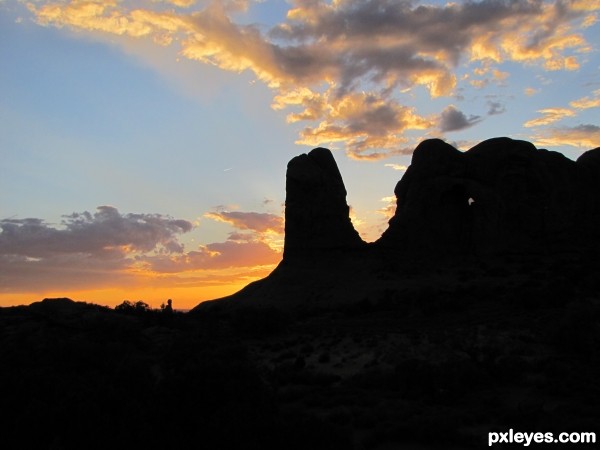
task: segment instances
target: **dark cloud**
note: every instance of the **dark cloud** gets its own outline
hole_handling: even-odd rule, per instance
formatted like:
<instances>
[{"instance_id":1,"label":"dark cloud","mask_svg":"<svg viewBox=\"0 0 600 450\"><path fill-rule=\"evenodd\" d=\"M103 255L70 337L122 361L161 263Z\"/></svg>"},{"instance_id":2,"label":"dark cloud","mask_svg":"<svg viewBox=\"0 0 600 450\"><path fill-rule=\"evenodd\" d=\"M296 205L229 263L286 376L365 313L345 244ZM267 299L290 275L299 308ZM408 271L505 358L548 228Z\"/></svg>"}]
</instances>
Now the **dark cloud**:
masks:
<instances>
[{"instance_id":1,"label":"dark cloud","mask_svg":"<svg viewBox=\"0 0 600 450\"><path fill-rule=\"evenodd\" d=\"M472 126L481 121L480 116L474 116L472 115L468 117L461 111L450 105L441 112L439 120L439 129L443 132L447 132L461 130Z\"/></svg>"},{"instance_id":2,"label":"dark cloud","mask_svg":"<svg viewBox=\"0 0 600 450\"><path fill-rule=\"evenodd\" d=\"M318 127L306 127L301 133L301 138L298 143L315 146L330 142L344 142L351 157L358 159L377 159L396 154L404 154L407 147L411 147L403 136L404 131L408 129L419 130L427 129L433 125L431 121L417 115L413 108L405 107L395 100L383 101L379 96L368 93L352 93L338 99L329 100L329 107L326 112L322 113L325 117ZM313 98L309 97L308 102L312 102Z\"/></svg>"},{"instance_id":3,"label":"dark cloud","mask_svg":"<svg viewBox=\"0 0 600 450\"><path fill-rule=\"evenodd\" d=\"M542 49L557 31L551 27L560 22L564 23L584 14L574 8L566 7L563 13L548 11L543 1L509 1L487 0L478 2L450 3L442 6L424 5L411 1L375 0L371 1L353 0L330 5L321 1L311 2L297 1L287 21L270 30L270 37L282 43L296 42L296 46L278 46L277 58L288 76L304 78L304 69L309 68L310 77L321 71L320 80L337 73L343 87L358 86L362 78L369 75L370 79L377 81L387 80L407 86L415 84L423 74L434 74L438 78L452 77L452 69L478 43L495 43L508 33L515 33L537 21L539 26L526 43L529 49Z\"/></svg>"},{"instance_id":4,"label":"dark cloud","mask_svg":"<svg viewBox=\"0 0 600 450\"><path fill-rule=\"evenodd\" d=\"M372 1L355 0L340 2L336 8L319 1L313 2L296 1L297 14L292 15L290 21L275 28L270 32L273 37L296 42L335 41L339 39L349 39L355 38L365 39L378 35L386 35L397 41L410 43L408 56L415 56L414 47L422 48L424 52L446 51L457 61L462 50L471 42L474 29L491 32L500 30L505 19L518 17L522 20L540 15L542 11L542 1L524 2L490 0L478 2L452 3L443 6L423 5L413 1L392 1L388 0Z\"/></svg>"},{"instance_id":5,"label":"dark cloud","mask_svg":"<svg viewBox=\"0 0 600 450\"><path fill-rule=\"evenodd\" d=\"M158 214L120 214L116 208L109 206L100 206L94 214L88 212L74 213L63 218L60 228L51 226L40 219L7 219L0 221L0 255L17 255L29 257L44 257L67 254L85 254L105 257L134 251L147 252L157 249L168 253L184 251L177 239L178 234L189 232L193 227L189 221L175 219Z\"/></svg>"},{"instance_id":6,"label":"dark cloud","mask_svg":"<svg viewBox=\"0 0 600 450\"><path fill-rule=\"evenodd\" d=\"M251 232L244 233L240 232L233 232L228 234L228 240L230 241L243 242L250 242L256 240L257 237L255 233Z\"/></svg>"},{"instance_id":7,"label":"dark cloud","mask_svg":"<svg viewBox=\"0 0 600 450\"><path fill-rule=\"evenodd\" d=\"M496 115L504 113L506 110L505 106L502 103L493 101L488 101L487 103L489 107L487 114L490 115Z\"/></svg>"},{"instance_id":8,"label":"dark cloud","mask_svg":"<svg viewBox=\"0 0 600 450\"><path fill-rule=\"evenodd\" d=\"M154 252L166 255L184 252L183 246L178 240L179 235L191 231L193 227L190 222L158 214L121 214L115 207L101 205L93 214L89 212L75 213L65 216L59 225L52 225L36 218L0 220L0 283L5 289L32 289L57 288L67 289L98 286L108 282L115 283L132 281L132 274L128 272L135 267L134 255Z\"/></svg>"},{"instance_id":9,"label":"dark cloud","mask_svg":"<svg viewBox=\"0 0 600 450\"><path fill-rule=\"evenodd\" d=\"M99 257L95 255L76 253L62 253L40 258L28 257L20 255L0 254L0 293L23 291L34 292L47 290L64 291L104 287L109 283L114 286L118 285L125 286L135 283L133 274L129 271L131 267L131 260L115 255Z\"/></svg>"},{"instance_id":10,"label":"dark cloud","mask_svg":"<svg viewBox=\"0 0 600 450\"><path fill-rule=\"evenodd\" d=\"M572 128L572 130L579 131L577 132L587 133L595 135L600 135L600 126L595 125L591 124L583 124Z\"/></svg>"}]
</instances>

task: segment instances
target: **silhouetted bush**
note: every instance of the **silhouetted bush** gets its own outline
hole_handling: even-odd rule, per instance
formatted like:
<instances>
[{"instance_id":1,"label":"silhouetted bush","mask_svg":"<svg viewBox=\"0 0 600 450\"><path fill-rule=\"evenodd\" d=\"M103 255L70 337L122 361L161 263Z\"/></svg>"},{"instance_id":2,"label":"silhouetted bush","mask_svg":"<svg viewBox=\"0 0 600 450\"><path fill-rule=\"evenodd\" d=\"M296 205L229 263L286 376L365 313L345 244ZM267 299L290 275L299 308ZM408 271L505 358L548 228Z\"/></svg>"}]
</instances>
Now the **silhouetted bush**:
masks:
<instances>
[{"instance_id":1,"label":"silhouetted bush","mask_svg":"<svg viewBox=\"0 0 600 450\"><path fill-rule=\"evenodd\" d=\"M146 313L152 311L149 305L141 300L134 303L128 300L124 300L123 302L115 307L115 311L127 314L138 315L142 315Z\"/></svg>"}]
</instances>

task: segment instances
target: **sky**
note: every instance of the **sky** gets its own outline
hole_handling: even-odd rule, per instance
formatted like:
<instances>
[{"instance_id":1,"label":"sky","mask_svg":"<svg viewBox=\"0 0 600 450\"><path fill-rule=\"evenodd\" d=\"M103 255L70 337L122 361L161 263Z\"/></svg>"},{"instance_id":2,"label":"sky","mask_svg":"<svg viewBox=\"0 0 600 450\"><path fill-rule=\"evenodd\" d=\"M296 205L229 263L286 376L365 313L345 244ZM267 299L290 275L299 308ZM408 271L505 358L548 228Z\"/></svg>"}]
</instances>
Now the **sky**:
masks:
<instances>
[{"instance_id":1,"label":"sky","mask_svg":"<svg viewBox=\"0 0 600 450\"><path fill-rule=\"evenodd\" d=\"M321 0L105 0L0 0L0 306L26 304L48 297L65 297L112 306L127 300L143 300L155 308L171 297L175 308L188 309L202 301L228 295L271 272L281 259L283 244L286 163L292 158L320 145L332 149L345 181L353 223L365 241L375 241L385 229L396 204L392 191L409 164L414 147L425 138L442 138L463 151L490 137L503 136L532 141L537 147L557 151L572 159L600 145L600 0L457 1Z\"/></svg>"}]
</instances>

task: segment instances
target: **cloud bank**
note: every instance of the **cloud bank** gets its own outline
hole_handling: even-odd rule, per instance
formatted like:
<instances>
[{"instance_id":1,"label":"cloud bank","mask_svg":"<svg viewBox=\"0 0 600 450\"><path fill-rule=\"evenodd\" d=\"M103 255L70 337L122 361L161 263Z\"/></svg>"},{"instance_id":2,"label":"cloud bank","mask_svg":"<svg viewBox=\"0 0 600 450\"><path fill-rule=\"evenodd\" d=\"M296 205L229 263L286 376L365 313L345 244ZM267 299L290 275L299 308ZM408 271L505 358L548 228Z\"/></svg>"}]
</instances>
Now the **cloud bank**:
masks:
<instances>
[{"instance_id":1,"label":"cloud bank","mask_svg":"<svg viewBox=\"0 0 600 450\"><path fill-rule=\"evenodd\" d=\"M94 214L88 212L74 213L63 218L60 229L45 223L40 219L7 219L0 221L0 255L11 255L34 258L44 258L67 254L81 254L104 258L118 257L135 252L149 252L155 250L164 253L183 252L183 246L178 242L177 235L191 231L193 225L185 220L177 220L157 214L120 214L118 210L111 206L99 206Z\"/></svg>"},{"instance_id":2,"label":"cloud bank","mask_svg":"<svg viewBox=\"0 0 600 450\"><path fill-rule=\"evenodd\" d=\"M40 291L47 289L68 290L82 288L99 288L108 286L133 285L145 279L189 272L205 271L201 283L211 283L226 276L220 270L245 268L245 273L256 267L276 264L281 258L281 252L262 237L262 232L279 233L280 224L274 216L264 223L259 221L264 215L257 213L238 213L232 227L243 230L255 230L250 233L233 232L225 242L208 243L188 252L180 240L182 235L191 232L194 227L191 222L158 214L122 214L113 206L99 206L95 212L74 213L63 217L61 224L49 224L38 218L0 220L0 280L1 292L16 292L20 290Z\"/></svg>"},{"instance_id":3,"label":"cloud bank","mask_svg":"<svg viewBox=\"0 0 600 450\"><path fill-rule=\"evenodd\" d=\"M417 1L365 0L293 0L285 21L267 26L235 23L233 13L247 10L249 3L241 1L204 3L182 0L152 3L141 9L132 1L69 0L29 3L29 9L39 24L108 35L126 36L133 39L150 39L159 46L175 46L183 57L234 72L249 71L273 90L273 108L287 111L288 123L303 123L297 143L309 145L339 144L355 159L375 159L406 153L413 144L408 136L411 130L453 132L477 124L479 118L466 116L448 103L440 116L420 113L410 102L410 95L423 91L433 99L453 98L461 81L456 75L459 68L467 69L466 82L481 89L490 83L505 84L509 75L497 67L507 62L525 66L534 66L550 72L578 70L593 48L580 31L595 24L600 4L598 0L524 1L492 0L438 4L425 4ZM498 105L490 105L489 116L505 111ZM580 100L576 107L596 104L594 98Z\"/></svg>"}]
</instances>

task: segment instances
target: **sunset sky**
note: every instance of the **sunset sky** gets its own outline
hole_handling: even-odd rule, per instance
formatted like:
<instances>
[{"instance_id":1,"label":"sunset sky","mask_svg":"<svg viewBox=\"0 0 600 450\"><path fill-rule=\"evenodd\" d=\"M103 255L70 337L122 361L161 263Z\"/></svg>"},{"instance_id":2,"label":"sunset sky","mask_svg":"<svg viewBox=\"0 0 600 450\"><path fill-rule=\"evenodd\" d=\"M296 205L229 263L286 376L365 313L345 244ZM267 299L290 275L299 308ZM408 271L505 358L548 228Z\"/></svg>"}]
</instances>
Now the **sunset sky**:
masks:
<instances>
[{"instance_id":1,"label":"sunset sky","mask_svg":"<svg viewBox=\"0 0 600 450\"><path fill-rule=\"evenodd\" d=\"M332 149L346 184L353 222L365 240L373 241L381 234L393 209L393 188L410 162L412 149L424 138L441 137L464 151L487 137L504 136L526 140L574 159L587 150L600 145L600 0L429 2L381 0L291 0L285 1L121 0L0 0L0 307L60 296L114 306L125 299L146 301L155 308L171 297L176 308L189 308L203 300L224 296L269 273L281 259L286 165L291 158L319 145Z\"/></svg>"}]
</instances>

